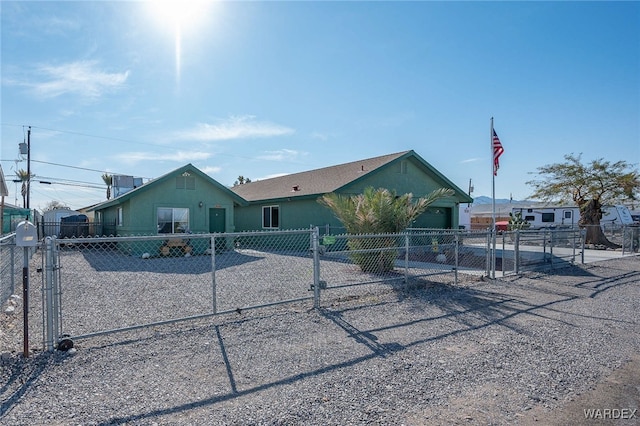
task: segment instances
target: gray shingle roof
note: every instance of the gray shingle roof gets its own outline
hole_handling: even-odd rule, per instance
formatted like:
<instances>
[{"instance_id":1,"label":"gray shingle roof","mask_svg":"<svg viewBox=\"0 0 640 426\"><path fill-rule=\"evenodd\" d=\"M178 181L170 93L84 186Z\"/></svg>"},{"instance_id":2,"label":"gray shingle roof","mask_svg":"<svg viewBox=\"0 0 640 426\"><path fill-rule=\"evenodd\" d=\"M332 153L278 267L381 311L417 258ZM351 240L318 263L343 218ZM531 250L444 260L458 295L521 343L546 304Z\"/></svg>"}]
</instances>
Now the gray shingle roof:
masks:
<instances>
[{"instance_id":1,"label":"gray shingle roof","mask_svg":"<svg viewBox=\"0 0 640 426\"><path fill-rule=\"evenodd\" d=\"M248 183L230 188L236 193L248 201L254 201L324 194L332 192L413 151L404 151L397 153L391 154L303 172Z\"/></svg>"}]
</instances>

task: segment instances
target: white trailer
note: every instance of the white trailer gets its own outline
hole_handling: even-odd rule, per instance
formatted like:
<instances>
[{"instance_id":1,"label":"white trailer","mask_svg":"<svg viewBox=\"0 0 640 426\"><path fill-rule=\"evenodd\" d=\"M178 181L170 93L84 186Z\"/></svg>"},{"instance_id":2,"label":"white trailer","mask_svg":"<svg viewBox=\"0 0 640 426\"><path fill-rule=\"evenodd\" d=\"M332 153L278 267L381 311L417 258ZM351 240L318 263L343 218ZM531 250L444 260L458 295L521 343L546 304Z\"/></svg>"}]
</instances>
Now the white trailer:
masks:
<instances>
[{"instance_id":1,"label":"white trailer","mask_svg":"<svg viewBox=\"0 0 640 426\"><path fill-rule=\"evenodd\" d=\"M603 215L600 221L601 226L603 230L615 228L622 226L626 226L634 224L634 221L630 211L626 206L620 205L616 205L614 206L607 206L603 208Z\"/></svg>"},{"instance_id":2,"label":"white trailer","mask_svg":"<svg viewBox=\"0 0 640 426\"><path fill-rule=\"evenodd\" d=\"M512 214L520 213L522 218L527 221L530 225L529 229L558 228L566 228L577 227L580 217L580 212L578 207L568 206L561 206L557 207L548 207L512 208ZM626 206L617 205L605 206L602 208L603 214L600 224L604 230L627 225L633 225L633 220L631 214Z\"/></svg>"},{"instance_id":3,"label":"white trailer","mask_svg":"<svg viewBox=\"0 0 640 426\"><path fill-rule=\"evenodd\" d=\"M537 229L550 228L567 227L565 228L577 227L580 216L578 207L534 207L530 208L512 208L512 215L521 214L522 219L529 223L529 229Z\"/></svg>"}]
</instances>

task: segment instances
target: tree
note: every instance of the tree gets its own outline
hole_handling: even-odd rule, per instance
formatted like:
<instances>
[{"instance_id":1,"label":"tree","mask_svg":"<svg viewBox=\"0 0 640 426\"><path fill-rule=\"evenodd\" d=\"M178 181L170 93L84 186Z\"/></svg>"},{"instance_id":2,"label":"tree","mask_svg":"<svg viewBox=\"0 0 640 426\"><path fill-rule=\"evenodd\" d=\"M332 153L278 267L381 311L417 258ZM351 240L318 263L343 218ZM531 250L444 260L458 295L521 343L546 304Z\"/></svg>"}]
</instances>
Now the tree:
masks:
<instances>
[{"instance_id":1,"label":"tree","mask_svg":"<svg viewBox=\"0 0 640 426\"><path fill-rule=\"evenodd\" d=\"M58 201L53 200L53 201L48 202L42 210L44 212L50 211L58 209L70 209L71 208Z\"/></svg>"},{"instance_id":2,"label":"tree","mask_svg":"<svg viewBox=\"0 0 640 426\"><path fill-rule=\"evenodd\" d=\"M522 212L516 212L515 214L510 212L509 214L508 229L509 231L518 230L522 230L530 228L530 223L525 219L522 218Z\"/></svg>"},{"instance_id":3,"label":"tree","mask_svg":"<svg viewBox=\"0 0 640 426\"><path fill-rule=\"evenodd\" d=\"M111 190L113 182L113 176L106 173L102 174L102 178L104 182L107 186L106 193L106 197L108 201L111 197Z\"/></svg>"},{"instance_id":4,"label":"tree","mask_svg":"<svg viewBox=\"0 0 640 426\"><path fill-rule=\"evenodd\" d=\"M329 208L346 229L348 234L377 234L396 233L404 230L436 200L453 195L453 190L445 188L435 190L426 196L414 202L412 193L396 196L396 192L381 188L377 189L368 186L362 194L347 196L333 193L327 194L319 199L319 203ZM373 238L349 238L348 243L349 250L357 251L368 250L368 252L358 252L351 255L352 259L365 272L383 272L392 270L397 253L391 249L396 243L394 238L383 237Z\"/></svg>"},{"instance_id":5,"label":"tree","mask_svg":"<svg viewBox=\"0 0 640 426\"><path fill-rule=\"evenodd\" d=\"M27 171L21 169L16 172L17 177L22 183L21 189L21 193L23 200L23 207L26 208L26 196L27 194L30 177Z\"/></svg>"},{"instance_id":6,"label":"tree","mask_svg":"<svg viewBox=\"0 0 640 426\"><path fill-rule=\"evenodd\" d=\"M586 242L613 248L620 247L607 239L599 225L602 217L602 206L621 202L627 200L637 200L640 193L640 174L631 165L624 161L611 162L600 159L594 160L587 164L583 164L581 160L582 154L578 155L571 154L564 156L565 162L542 166L537 169L541 179L528 181L527 184L533 186L534 190L532 197L549 202L566 202L573 201L580 209L580 216L579 225L587 230Z\"/></svg>"},{"instance_id":7,"label":"tree","mask_svg":"<svg viewBox=\"0 0 640 426\"><path fill-rule=\"evenodd\" d=\"M242 185L246 183L250 183L252 179L248 178L243 177L245 176L240 175L234 183L233 187L234 186Z\"/></svg>"}]
</instances>

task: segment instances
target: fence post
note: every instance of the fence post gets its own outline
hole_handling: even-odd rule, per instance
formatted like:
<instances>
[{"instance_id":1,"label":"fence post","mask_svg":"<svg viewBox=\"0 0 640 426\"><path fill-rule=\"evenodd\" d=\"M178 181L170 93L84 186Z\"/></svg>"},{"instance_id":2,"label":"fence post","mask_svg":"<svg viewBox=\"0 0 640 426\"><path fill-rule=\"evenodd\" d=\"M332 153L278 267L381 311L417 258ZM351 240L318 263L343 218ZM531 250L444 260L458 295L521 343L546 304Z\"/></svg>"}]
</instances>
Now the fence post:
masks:
<instances>
[{"instance_id":1,"label":"fence post","mask_svg":"<svg viewBox=\"0 0 640 426\"><path fill-rule=\"evenodd\" d=\"M405 257L404 261L405 265L404 272L404 279L405 291L409 290L408 289L409 259L409 247L410 249L409 240L409 234L410 233L406 232L404 233L405 239Z\"/></svg>"},{"instance_id":2,"label":"fence post","mask_svg":"<svg viewBox=\"0 0 640 426\"><path fill-rule=\"evenodd\" d=\"M458 279L459 257L460 234L460 233L461 232L457 231L455 233L454 243L455 241L454 250L454 285L458 285Z\"/></svg>"},{"instance_id":3,"label":"fence post","mask_svg":"<svg viewBox=\"0 0 640 426\"><path fill-rule=\"evenodd\" d=\"M15 290L16 286L15 278L16 274L15 267L16 257L15 248L15 244L10 245L10 257L11 261L10 265L11 289L12 295ZM15 239L14 237L14 241L15 243Z\"/></svg>"},{"instance_id":4,"label":"fence post","mask_svg":"<svg viewBox=\"0 0 640 426\"><path fill-rule=\"evenodd\" d=\"M313 278L314 300L314 308L320 308L320 273L319 250L319 228L315 227L312 232L312 245L311 250L313 254Z\"/></svg>"},{"instance_id":5,"label":"fence post","mask_svg":"<svg viewBox=\"0 0 640 426\"><path fill-rule=\"evenodd\" d=\"M515 273L519 275L520 265L520 230L516 229L515 233L514 252L514 265Z\"/></svg>"},{"instance_id":6,"label":"fence post","mask_svg":"<svg viewBox=\"0 0 640 426\"><path fill-rule=\"evenodd\" d=\"M549 251L550 255L549 266L550 264L550 270L553 270L554 268L553 250L554 244L554 235L555 235L557 231L553 229L549 231L550 233L549 241L550 247Z\"/></svg>"},{"instance_id":7,"label":"fence post","mask_svg":"<svg viewBox=\"0 0 640 426\"><path fill-rule=\"evenodd\" d=\"M502 242L501 263L501 268L502 276L504 277L505 268L506 250L506 241L507 233L511 231L503 231L502 236Z\"/></svg>"},{"instance_id":8,"label":"fence post","mask_svg":"<svg viewBox=\"0 0 640 426\"><path fill-rule=\"evenodd\" d=\"M45 276L43 292L44 292L45 310L45 327L44 346L47 351L53 351L56 337L54 331L57 327L53 324L58 321L54 319L57 313L54 307L55 303L54 298L54 264L53 243L51 237L46 237L44 250L45 254Z\"/></svg>"},{"instance_id":9,"label":"fence post","mask_svg":"<svg viewBox=\"0 0 640 426\"><path fill-rule=\"evenodd\" d=\"M216 292L217 294L216 287L216 246L215 235L212 235L211 240L211 262L212 272L211 270L212 278L211 276L212 282L212 312L214 315L217 314L217 297Z\"/></svg>"},{"instance_id":10,"label":"fence post","mask_svg":"<svg viewBox=\"0 0 640 426\"><path fill-rule=\"evenodd\" d=\"M491 276L491 245L491 241L492 233L489 228L488 228L486 244L487 249L486 252L486 260L485 258L486 267L485 269L486 275L489 279Z\"/></svg>"}]
</instances>

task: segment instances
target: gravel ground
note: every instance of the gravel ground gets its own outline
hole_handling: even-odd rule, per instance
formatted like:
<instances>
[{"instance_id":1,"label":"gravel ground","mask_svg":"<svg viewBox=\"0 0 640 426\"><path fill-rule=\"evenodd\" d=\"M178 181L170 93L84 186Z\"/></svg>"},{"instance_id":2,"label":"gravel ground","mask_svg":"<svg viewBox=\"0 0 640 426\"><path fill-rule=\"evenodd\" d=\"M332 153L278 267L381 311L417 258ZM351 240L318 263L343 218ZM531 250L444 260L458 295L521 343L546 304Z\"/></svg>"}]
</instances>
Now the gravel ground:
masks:
<instances>
[{"instance_id":1,"label":"gravel ground","mask_svg":"<svg viewBox=\"0 0 640 426\"><path fill-rule=\"evenodd\" d=\"M248 424L310 425L553 424L600 424L585 420L584 410L626 410L627 418L640 403L640 383L636 373L640 351L640 257L634 256L562 269L550 274L532 273L485 282L469 275L456 286L420 280L412 281L409 292L389 285L369 286L370 291L325 301L321 310L314 310L310 301L78 340L71 352L37 353L25 360L18 351L2 353L0 379L0 424L22 425L193 424L243 425ZM20 348L20 316L2 314L1 348ZM617 420L615 424L638 424L639 412L633 418ZM620 397L616 393L622 385L627 386Z\"/></svg>"}]
</instances>

